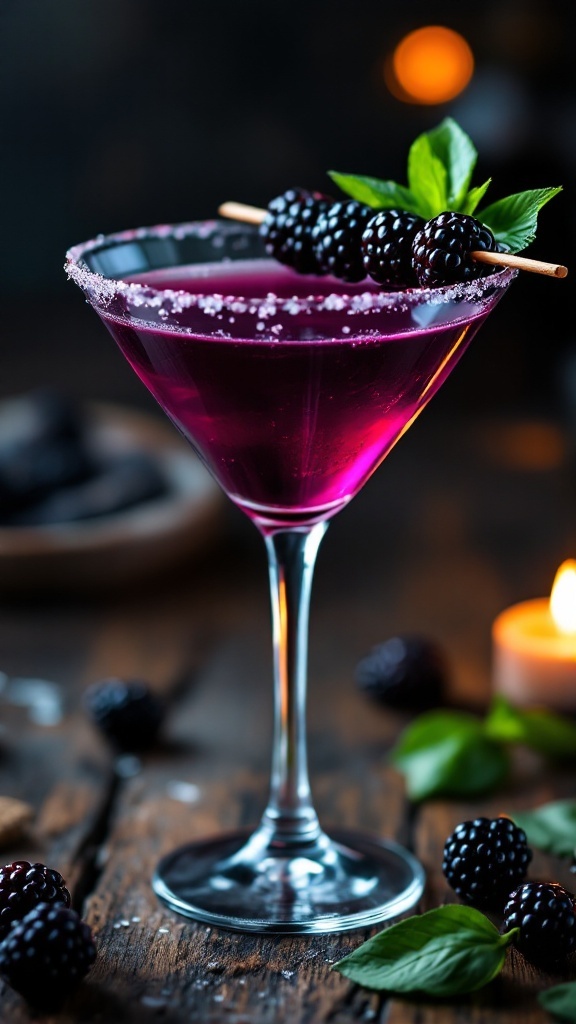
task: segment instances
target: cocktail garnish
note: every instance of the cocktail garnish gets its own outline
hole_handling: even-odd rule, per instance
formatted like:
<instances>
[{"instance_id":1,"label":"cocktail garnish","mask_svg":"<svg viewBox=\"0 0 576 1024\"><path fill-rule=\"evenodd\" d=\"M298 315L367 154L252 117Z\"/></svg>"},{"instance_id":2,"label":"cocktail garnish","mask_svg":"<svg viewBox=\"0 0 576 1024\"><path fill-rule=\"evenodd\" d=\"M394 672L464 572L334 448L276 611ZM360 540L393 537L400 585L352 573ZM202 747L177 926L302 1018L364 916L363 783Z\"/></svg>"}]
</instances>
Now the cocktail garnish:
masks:
<instances>
[{"instance_id":1,"label":"cocktail garnish","mask_svg":"<svg viewBox=\"0 0 576 1024\"><path fill-rule=\"evenodd\" d=\"M350 200L332 203L325 195L295 188L272 200L266 211L230 201L219 208L220 215L258 224L268 254L301 273L330 274L347 282L358 282L367 275L384 287L397 289L441 285L465 281L489 273L492 266L506 266L560 278L567 275L565 266L515 256L535 239L538 211L561 190L561 186L530 190L505 197L478 211L492 179L470 187L478 154L471 140L452 118L446 118L438 127L419 136L409 149L406 186L387 180L332 171L328 174ZM439 224L436 218L449 216L449 222Z\"/></svg>"}]
</instances>

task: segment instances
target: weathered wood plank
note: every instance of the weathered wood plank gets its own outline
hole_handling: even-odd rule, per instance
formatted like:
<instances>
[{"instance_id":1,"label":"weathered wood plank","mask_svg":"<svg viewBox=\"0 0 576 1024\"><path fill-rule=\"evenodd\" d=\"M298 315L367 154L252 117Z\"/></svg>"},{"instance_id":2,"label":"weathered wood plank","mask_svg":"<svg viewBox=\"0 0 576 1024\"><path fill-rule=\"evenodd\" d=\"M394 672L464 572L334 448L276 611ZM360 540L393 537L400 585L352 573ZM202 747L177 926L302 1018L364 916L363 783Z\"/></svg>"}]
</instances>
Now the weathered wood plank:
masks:
<instances>
[{"instance_id":1,"label":"weathered wood plank","mask_svg":"<svg viewBox=\"0 0 576 1024\"><path fill-rule=\"evenodd\" d=\"M87 913L98 934L100 957L92 977L97 989L86 989L78 1006L81 1014L105 1010L98 993L112 988L126 1021L138 1020L143 1007L157 1005L169 1019L276 1021L282 1019L315 1022L351 1020L381 1004L378 997L355 990L329 967L359 942L358 935L280 938L237 935L185 921L163 908L151 891L150 880L157 859L173 847L190 840L257 823L267 795L271 703L268 626L250 619L255 638L236 628L217 644L198 676L193 690L183 694L169 721L164 755L145 760L140 775L121 784L97 889L87 904ZM396 734L398 725L390 716L374 715L374 709L356 692L339 666L335 647L329 665L311 690L310 739L314 791L322 819L397 837L403 835L406 805L398 777L386 764L385 751ZM178 791L193 798L188 805L172 798ZM138 637L132 635L132 657L138 659ZM110 964L123 964L122 972L110 975ZM267 643L259 642L263 630Z\"/></svg>"}]
</instances>

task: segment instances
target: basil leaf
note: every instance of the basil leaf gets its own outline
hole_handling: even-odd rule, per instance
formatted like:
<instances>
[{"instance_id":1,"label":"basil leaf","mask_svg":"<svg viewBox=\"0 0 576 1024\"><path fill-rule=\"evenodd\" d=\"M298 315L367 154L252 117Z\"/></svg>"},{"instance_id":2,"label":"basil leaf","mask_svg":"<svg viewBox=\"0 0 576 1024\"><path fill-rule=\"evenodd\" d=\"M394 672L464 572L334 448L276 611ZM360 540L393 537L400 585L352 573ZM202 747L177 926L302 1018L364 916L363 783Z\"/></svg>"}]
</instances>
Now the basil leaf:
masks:
<instances>
[{"instance_id":1,"label":"basil leaf","mask_svg":"<svg viewBox=\"0 0 576 1024\"><path fill-rule=\"evenodd\" d=\"M541 1006L559 1020L565 1022L576 1022L576 982L569 982L563 984L557 985L538 994L538 1000Z\"/></svg>"},{"instance_id":2,"label":"basil leaf","mask_svg":"<svg viewBox=\"0 0 576 1024\"><path fill-rule=\"evenodd\" d=\"M418 202L421 215L427 218L431 218L448 209L448 172L441 159L435 155L428 135L420 135L410 147L408 158L408 184L411 192Z\"/></svg>"},{"instance_id":3,"label":"basil leaf","mask_svg":"<svg viewBox=\"0 0 576 1024\"><path fill-rule=\"evenodd\" d=\"M490 184L492 179L488 178L483 184L472 189L465 196L460 206L460 212L470 215L473 215L475 211L485 194Z\"/></svg>"},{"instance_id":4,"label":"basil leaf","mask_svg":"<svg viewBox=\"0 0 576 1024\"><path fill-rule=\"evenodd\" d=\"M366 204L376 209L391 209L396 208L415 213L420 213L417 201L409 189L390 180L385 181L375 178L329 171L328 174L338 187L353 199Z\"/></svg>"},{"instance_id":5,"label":"basil leaf","mask_svg":"<svg viewBox=\"0 0 576 1024\"><path fill-rule=\"evenodd\" d=\"M478 219L492 230L497 242L503 244L513 253L519 252L535 239L538 212L546 203L561 191L561 186L522 192L501 199L479 213Z\"/></svg>"},{"instance_id":6,"label":"basil leaf","mask_svg":"<svg viewBox=\"0 0 576 1024\"><path fill-rule=\"evenodd\" d=\"M576 757L576 725L566 718L544 708L524 709L513 706L504 698L499 696L494 701L484 725L486 735L495 742L514 742L523 744L538 752L551 757Z\"/></svg>"},{"instance_id":7,"label":"basil leaf","mask_svg":"<svg viewBox=\"0 0 576 1024\"><path fill-rule=\"evenodd\" d=\"M482 723L471 715L459 712L432 711L419 717L405 729L392 752L392 762L405 775L408 796L417 802L435 795L456 796L467 796L481 794L493 788L505 778L509 765L507 752L484 735Z\"/></svg>"},{"instance_id":8,"label":"basil leaf","mask_svg":"<svg viewBox=\"0 0 576 1024\"><path fill-rule=\"evenodd\" d=\"M528 842L546 852L561 856L574 856L576 852L576 800L561 800L545 804L532 811L520 812L514 812L511 816L516 823L526 832Z\"/></svg>"},{"instance_id":9,"label":"basil leaf","mask_svg":"<svg viewBox=\"0 0 576 1024\"><path fill-rule=\"evenodd\" d=\"M452 118L445 118L439 126L426 134L432 154L440 160L447 173L447 205L437 212L442 212L447 209L460 210L465 199L476 163L478 154L474 145L468 136Z\"/></svg>"},{"instance_id":10,"label":"basil leaf","mask_svg":"<svg viewBox=\"0 0 576 1024\"><path fill-rule=\"evenodd\" d=\"M449 905L409 918L394 925L370 939L332 968L355 982L369 988L400 993L421 992L436 996L449 996L474 991L490 982L500 971L504 962L506 949L516 933L516 928L502 936L483 913L470 907Z\"/></svg>"}]
</instances>

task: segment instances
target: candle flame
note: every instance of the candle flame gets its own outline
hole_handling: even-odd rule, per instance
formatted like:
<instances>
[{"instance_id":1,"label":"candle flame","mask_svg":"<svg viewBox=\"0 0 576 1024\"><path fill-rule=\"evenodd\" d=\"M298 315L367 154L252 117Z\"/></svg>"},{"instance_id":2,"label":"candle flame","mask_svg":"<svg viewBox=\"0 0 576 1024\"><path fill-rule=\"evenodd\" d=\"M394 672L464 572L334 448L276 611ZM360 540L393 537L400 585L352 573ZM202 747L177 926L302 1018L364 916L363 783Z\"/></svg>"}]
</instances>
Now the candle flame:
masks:
<instances>
[{"instance_id":1,"label":"candle flame","mask_svg":"<svg viewBox=\"0 0 576 1024\"><path fill-rule=\"evenodd\" d=\"M559 631L567 635L576 635L576 560L569 559L562 563L556 574L552 588L550 600L550 609L553 620Z\"/></svg>"}]
</instances>

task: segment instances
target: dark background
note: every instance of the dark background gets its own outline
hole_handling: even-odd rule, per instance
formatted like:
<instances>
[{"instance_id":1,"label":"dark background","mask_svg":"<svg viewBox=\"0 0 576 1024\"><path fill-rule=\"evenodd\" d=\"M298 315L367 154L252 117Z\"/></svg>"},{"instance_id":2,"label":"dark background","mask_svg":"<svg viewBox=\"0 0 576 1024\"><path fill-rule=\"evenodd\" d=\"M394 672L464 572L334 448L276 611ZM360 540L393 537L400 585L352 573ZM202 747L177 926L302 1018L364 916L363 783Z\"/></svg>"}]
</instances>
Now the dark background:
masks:
<instances>
[{"instance_id":1,"label":"dark background","mask_svg":"<svg viewBox=\"0 0 576 1024\"><path fill-rule=\"evenodd\" d=\"M211 217L222 200L233 198L262 205L290 185L327 189L327 168L405 180L406 151L414 136L451 114L473 138L481 154L475 183L492 174L491 199L522 189L563 184L566 191L542 211L538 238L527 254L573 265L576 140L573 1L552 4L546 0L491 0L478 4L320 0L294 0L290 4L251 0L2 0L1 96L3 265L2 394L15 393L48 382L83 396L150 403L61 269L67 246L99 233L156 222ZM572 300L574 276L562 282L522 275L445 390L444 408L558 408L563 405L574 347ZM468 39L476 58L476 73L466 91L449 104L429 107L402 103L389 94L382 71L387 57L405 32L434 22L457 29Z\"/></svg>"}]
</instances>

